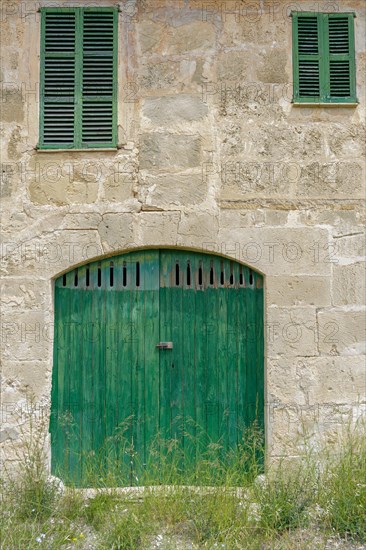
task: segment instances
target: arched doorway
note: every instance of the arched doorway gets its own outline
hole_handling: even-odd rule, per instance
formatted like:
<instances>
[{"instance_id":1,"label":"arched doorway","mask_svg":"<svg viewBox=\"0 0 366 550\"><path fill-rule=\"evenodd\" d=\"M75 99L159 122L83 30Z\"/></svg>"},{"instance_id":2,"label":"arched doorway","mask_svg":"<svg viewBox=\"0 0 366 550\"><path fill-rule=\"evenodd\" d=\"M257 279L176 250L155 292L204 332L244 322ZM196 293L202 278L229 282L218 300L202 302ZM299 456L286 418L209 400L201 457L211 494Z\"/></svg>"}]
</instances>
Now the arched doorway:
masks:
<instances>
[{"instance_id":1,"label":"arched doorway","mask_svg":"<svg viewBox=\"0 0 366 550\"><path fill-rule=\"evenodd\" d=\"M157 442L161 452L163 442L174 442L181 452L183 463L194 463L209 443L216 443L223 454L236 447L245 428L255 421L263 428L264 421L263 294L263 277L240 263L215 255L175 249L151 249L132 252L101 260L72 270L57 279L55 285L55 333L51 420L52 473L59 476L67 483L85 486L95 483L89 475L91 463L104 477L114 467L118 472L118 485L139 484L148 466Z\"/></svg>"}]
</instances>

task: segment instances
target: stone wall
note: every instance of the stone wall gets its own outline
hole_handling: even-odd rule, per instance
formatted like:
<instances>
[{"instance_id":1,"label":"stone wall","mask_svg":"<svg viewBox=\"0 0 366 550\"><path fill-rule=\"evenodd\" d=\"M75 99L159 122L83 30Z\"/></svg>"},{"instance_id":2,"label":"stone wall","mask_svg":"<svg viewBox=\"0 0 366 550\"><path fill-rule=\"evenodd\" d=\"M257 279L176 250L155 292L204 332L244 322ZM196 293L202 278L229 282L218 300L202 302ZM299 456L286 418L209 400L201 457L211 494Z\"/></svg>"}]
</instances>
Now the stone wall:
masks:
<instances>
[{"instance_id":1,"label":"stone wall","mask_svg":"<svg viewBox=\"0 0 366 550\"><path fill-rule=\"evenodd\" d=\"M117 151L47 152L37 151L39 94L39 5L65 5L71 2L4 0L2 8L2 110L3 132L2 179L2 427L1 436L3 454L11 460L21 439L16 418L31 391L40 408L49 406L52 364L53 280L64 271L92 259L140 247L177 247L216 252L241 261L265 274L266 356L266 412L268 456L299 455L304 430L315 444L320 435L329 434L350 417L354 420L365 412L364 299L364 220L365 60L365 5L363 0L305 1L298 2L174 0L98 1L98 5L120 5L119 40L119 147ZM304 11L355 11L358 106L296 107L291 104L292 61L291 22L288 12L297 8ZM93 4L80 0L74 6Z\"/></svg>"}]
</instances>

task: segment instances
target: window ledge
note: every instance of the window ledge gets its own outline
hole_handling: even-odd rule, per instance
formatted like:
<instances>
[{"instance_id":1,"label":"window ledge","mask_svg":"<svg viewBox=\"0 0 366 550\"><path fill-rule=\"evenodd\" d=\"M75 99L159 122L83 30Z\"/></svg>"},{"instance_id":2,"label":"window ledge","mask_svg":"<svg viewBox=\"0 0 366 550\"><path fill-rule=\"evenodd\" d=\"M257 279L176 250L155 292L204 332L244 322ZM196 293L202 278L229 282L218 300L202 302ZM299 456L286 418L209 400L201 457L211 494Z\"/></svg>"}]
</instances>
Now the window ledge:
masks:
<instances>
[{"instance_id":1,"label":"window ledge","mask_svg":"<svg viewBox=\"0 0 366 550\"><path fill-rule=\"evenodd\" d=\"M337 103L317 102L292 102L293 107L329 107L333 108L342 107L356 107L360 104L357 102L351 102Z\"/></svg>"},{"instance_id":2,"label":"window ledge","mask_svg":"<svg viewBox=\"0 0 366 550\"><path fill-rule=\"evenodd\" d=\"M56 149L48 149L38 148L39 147L35 148L37 152L42 153L61 153L59 152L66 153L77 153L84 152L82 153L93 152L114 152L118 151L119 147L111 148L99 148L77 149L66 148Z\"/></svg>"}]
</instances>

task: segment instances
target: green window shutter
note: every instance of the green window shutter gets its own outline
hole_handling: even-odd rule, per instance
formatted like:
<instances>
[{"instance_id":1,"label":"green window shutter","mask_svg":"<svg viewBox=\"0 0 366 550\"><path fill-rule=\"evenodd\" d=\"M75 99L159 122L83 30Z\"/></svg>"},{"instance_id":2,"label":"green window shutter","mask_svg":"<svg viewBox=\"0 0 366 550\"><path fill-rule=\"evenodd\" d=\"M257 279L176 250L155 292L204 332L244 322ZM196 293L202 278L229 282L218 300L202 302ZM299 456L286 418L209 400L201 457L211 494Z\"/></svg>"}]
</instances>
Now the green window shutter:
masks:
<instances>
[{"instance_id":1,"label":"green window shutter","mask_svg":"<svg viewBox=\"0 0 366 550\"><path fill-rule=\"evenodd\" d=\"M320 29L319 18L317 14L305 15L294 14L294 57L295 61L294 66L294 97L296 100L302 98L307 98L314 101L314 98L318 99L320 95Z\"/></svg>"},{"instance_id":2,"label":"green window shutter","mask_svg":"<svg viewBox=\"0 0 366 550\"><path fill-rule=\"evenodd\" d=\"M354 40L354 20L353 15L347 14L333 14L328 16L329 58L329 95L331 99L350 100L355 101L355 63Z\"/></svg>"},{"instance_id":3,"label":"green window shutter","mask_svg":"<svg viewBox=\"0 0 366 550\"><path fill-rule=\"evenodd\" d=\"M117 147L117 29L118 25L117 10L113 8L43 8L42 13L41 32L40 147L50 149L64 148Z\"/></svg>"},{"instance_id":4,"label":"green window shutter","mask_svg":"<svg viewBox=\"0 0 366 550\"><path fill-rule=\"evenodd\" d=\"M316 13L293 13L293 69L294 91L293 98L294 102L315 103L331 103L356 102L355 83L355 56L354 45L353 14L343 13L332 14Z\"/></svg>"},{"instance_id":5,"label":"green window shutter","mask_svg":"<svg viewBox=\"0 0 366 550\"><path fill-rule=\"evenodd\" d=\"M115 75L117 71L116 62L116 53L117 49L116 34L117 14L116 10L99 11L84 9L83 14L83 46L82 51L83 55L82 72L82 141L83 147L116 146L116 92Z\"/></svg>"},{"instance_id":6,"label":"green window shutter","mask_svg":"<svg viewBox=\"0 0 366 550\"><path fill-rule=\"evenodd\" d=\"M42 10L41 79L41 146L45 148L56 148L72 147L75 139L74 123L75 117L75 89L76 55L75 41L76 35L76 10L65 10L61 12L56 10Z\"/></svg>"}]
</instances>

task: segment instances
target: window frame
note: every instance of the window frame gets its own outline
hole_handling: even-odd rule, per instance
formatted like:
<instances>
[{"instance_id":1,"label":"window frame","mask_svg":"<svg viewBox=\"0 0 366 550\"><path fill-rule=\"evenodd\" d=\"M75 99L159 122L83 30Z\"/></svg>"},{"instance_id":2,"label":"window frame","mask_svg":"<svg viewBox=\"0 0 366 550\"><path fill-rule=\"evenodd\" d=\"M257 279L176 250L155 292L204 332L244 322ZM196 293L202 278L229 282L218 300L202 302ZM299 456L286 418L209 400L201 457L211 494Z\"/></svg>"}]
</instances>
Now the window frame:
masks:
<instances>
[{"instance_id":1,"label":"window frame","mask_svg":"<svg viewBox=\"0 0 366 550\"><path fill-rule=\"evenodd\" d=\"M353 12L317 12L296 11L291 12L292 22L292 51L293 73L293 91L292 104L310 104L333 105L341 104L350 105L358 104L356 92L356 70L354 20L357 15ZM319 97L307 96L300 96L298 40L298 20L300 16L311 17L317 17L319 33L319 87L320 93ZM346 16L348 20L349 36L349 54L342 54L349 60L350 66L350 77L349 81L350 87L350 95L347 97L331 97L330 92L330 74L329 31L329 26L328 24L330 16L333 18L343 18Z\"/></svg>"},{"instance_id":2,"label":"window frame","mask_svg":"<svg viewBox=\"0 0 366 550\"><path fill-rule=\"evenodd\" d=\"M41 17L40 38L40 91L39 96L40 100L39 113L39 141L37 147L40 150L79 150L102 149L117 149L118 131L118 7L40 7L40 13ZM82 104L84 99L89 96L83 95L82 86L83 50L83 13L90 12L96 13L107 12L113 13L113 65L112 108L112 141L108 142L82 143ZM75 109L74 114L74 140L73 144L56 143L52 144L44 142L44 116L45 94L45 69L46 53L45 49L46 37L46 15L50 13L55 13L59 14L75 12L75 77L74 100ZM102 96L93 96L94 99Z\"/></svg>"}]
</instances>

